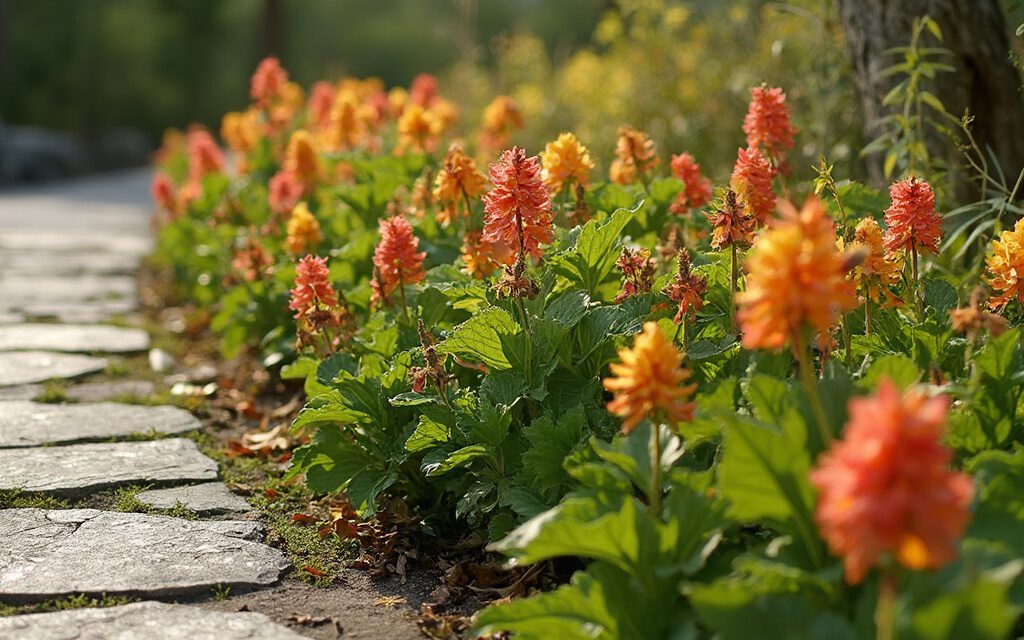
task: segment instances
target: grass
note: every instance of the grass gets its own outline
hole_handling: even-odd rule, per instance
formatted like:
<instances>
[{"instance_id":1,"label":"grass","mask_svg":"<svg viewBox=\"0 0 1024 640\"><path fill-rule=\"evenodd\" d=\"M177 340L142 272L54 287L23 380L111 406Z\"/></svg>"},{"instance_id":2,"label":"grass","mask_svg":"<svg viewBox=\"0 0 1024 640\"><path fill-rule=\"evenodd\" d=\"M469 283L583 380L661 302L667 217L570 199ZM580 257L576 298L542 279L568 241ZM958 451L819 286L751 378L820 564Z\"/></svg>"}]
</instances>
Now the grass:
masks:
<instances>
[{"instance_id":1,"label":"grass","mask_svg":"<svg viewBox=\"0 0 1024 640\"><path fill-rule=\"evenodd\" d=\"M25 492L24 489L0 490L0 509L29 508L48 509L46 510L68 508L68 502L49 495Z\"/></svg>"},{"instance_id":2,"label":"grass","mask_svg":"<svg viewBox=\"0 0 1024 640\"><path fill-rule=\"evenodd\" d=\"M45 382L43 388L36 396L32 398L34 402L47 403L62 403L68 401L67 389L67 385L66 381L59 379L53 379Z\"/></svg>"},{"instance_id":3,"label":"grass","mask_svg":"<svg viewBox=\"0 0 1024 640\"><path fill-rule=\"evenodd\" d=\"M36 604L20 605L14 605L0 604L0 616L8 616L69 610L84 608L111 607L122 605L137 601L136 599L103 595L98 598L89 597L83 594L79 594L57 599L47 600Z\"/></svg>"}]
</instances>

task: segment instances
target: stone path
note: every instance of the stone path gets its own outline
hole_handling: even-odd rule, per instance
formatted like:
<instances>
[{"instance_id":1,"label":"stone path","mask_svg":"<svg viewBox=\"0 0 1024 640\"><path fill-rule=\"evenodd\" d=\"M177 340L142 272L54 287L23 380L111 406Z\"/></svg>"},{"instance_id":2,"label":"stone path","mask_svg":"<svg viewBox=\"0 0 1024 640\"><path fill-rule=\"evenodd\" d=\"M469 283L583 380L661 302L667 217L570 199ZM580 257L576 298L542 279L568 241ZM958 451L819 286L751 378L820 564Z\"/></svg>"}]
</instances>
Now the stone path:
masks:
<instances>
[{"instance_id":1,"label":"stone path","mask_svg":"<svg viewBox=\"0 0 1024 640\"><path fill-rule=\"evenodd\" d=\"M201 453L193 440L174 436L198 430L202 423L181 408L94 402L125 393L150 394L153 384L143 381L85 383L64 392L79 404L42 404L33 401L51 380L72 381L107 369L109 355L145 352L150 337L140 329L120 326L138 310L135 273L142 257L151 249L147 173L138 172L109 179L96 179L0 195L0 493L22 497L39 495L86 499L100 491L128 485L150 487L136 496L141 504L170 509L180 505L200 514L245 514L251 507L219 482L216 462ZM30 603L83 594L94 597L123 595L151 600L209 596L215 589L253 589L274 585L291 566L287 555L262 543L263 527L253 520L190 520L167 516L86 509L0 509L0 604ZM192 606L144 602L129 605L0 618L1 638L102 640L136 638L286 639L303 637L258 614L216 612ZM119 327L107 322L119 315Z\"/></svg>"}]
</instances>

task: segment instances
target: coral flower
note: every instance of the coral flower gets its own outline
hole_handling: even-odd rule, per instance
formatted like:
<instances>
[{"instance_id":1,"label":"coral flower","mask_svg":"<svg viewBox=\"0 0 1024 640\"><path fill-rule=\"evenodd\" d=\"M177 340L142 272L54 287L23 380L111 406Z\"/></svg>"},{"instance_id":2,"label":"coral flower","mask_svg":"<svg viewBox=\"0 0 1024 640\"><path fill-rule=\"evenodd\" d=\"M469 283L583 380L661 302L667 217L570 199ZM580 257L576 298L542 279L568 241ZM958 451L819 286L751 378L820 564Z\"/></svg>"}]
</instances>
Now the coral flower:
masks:
<instances>
[{"instance_id":1,"label":"coral flower","mask_svg":"<svg viewBox=\"0 0 1024 640\"><path fill-rule=\"evenodd\" d=\"M339 151L356 148L363 142L368 132L368 124L360 104L356 96L348 92L339 91L333 100L330 108L324 136L325 143L329 149Z\"/></svg>"},{"instance_id":2,"label":"coral flower","mask_svg":"<svg viewBox=\"0 0 1024 640\"><path fill-rule=\"evenodd\" d=\"M634 184L637 180L646 181L651 171L659 164L660 160L657 156L654 142L643 132L628 126L621 126L618 130L618 135L615 153L617 158L613 163L610 169L610 176L612 181L619 184Z\"/></svg>"},{"instance_id":3,"label":"coral flower","mask_svg":"<svg viewBox=\"0 0 1024 640\"><path fill-rule=\"evenodd\" d=\"M309 248L314 247L322 241L323 237L319 223L303 201L294 207L287 223L287 235L285 243L286 250L293 254L299 254L304 252Z\"/></svg>"},{"instance_id":4,"label":"coral flower","mask_svg":"<svg viewBox=\"0 0 1024 640\"><path fill-rule=\"evenodd\" d=\"M229 283L236 277L245 282L254 282L262 279L272 273L273 258L260 242L258 234L251 228L249 233L245 238L244 242L234 248L231 266L232 278L228 278Z\"/></svg>"},{"instance_id":5,"label":"coral flower","mask_svg":"<svg viewBox=\"0 0 1024 640\"><path fill-rule=\"evenodd\" d=\"M470 214L468 201L481 195L486 190L486 178L478 169L474 160L466 154L458 143L452 143L443 160L441 168L436 177L432 196L442 207L442 212L438 214L440 222L450 223L456 216L460 202L465 202L467 207L466 216Z\"/></svg>"},{"instance_id":6,"label":"coral flower","mask_svg":"<svg viewBox=\"0 0 1024 640\"><path fill-rule=\"evenodd\" d=\"M721 206L716 210L705 215L713 227L712 238L710 242L712 248L719 250L730 246L747 247L752 243L757 222L746 208L740 205L735 190L728 188Z\"/></svg>"},{"instance_id":7,"label":"coral flower","mask_svg":"<svg viewBox=\"0 0 1024 640\"><path fill-rule=\"evenodd\" d=\"M330 115L335 97L335 91L330 82L324 81L319 81L313 85L310 94L307 107L309 114L309 121L321 130L326 127L330 119Z\"/></svg>"},{"instance_id":8,"label":"coral flower","mask_svg":"<svg viewBox=\"0 0 1024 640\"><path fill-rule=\"evenodd\" d=\"M482 119L480 135L481 147L496 151L507 146L512 132L523 127L523 118L517 103L514 99L508 96L501 95L496 97L485 108Z\"/></svg>"},{"instance_id":9,"label":"coral flower","mask_svg":"<svg viewBox=\"0 0 1024 640\"><path fill-rule=\"evenodd\" d=\"M958 542L969 519L968 507L974 490L970 476L949 470L952 453L941 444L949 403L945 396L931 398L914 389L902 396L891 380L883 379L874 396L849 401L850 418L841 441L836 442L811 473L811 483L821 492L815 518L832 552L844 559L846 580L853 585L861 581L871 568L889 554L902 565L914 570L939 568L956 558Z\"/></svg>"},{"instance_id":10,"label":"coral flower","mask_svg":"<svg viewBox=\"0 0 1024 640\"><path fill-rule=\"evenodd\" d=\"M302 197L305 189L300 181L291 172L281 171L273 175L268 184L268 199L270 207L275 213L283 214L291 211Z\"/></svg>"},{"instance_id":11,"label":"coral flower","mask_svg":"<svg viewBox=\"0 0 1024 640\"><path fill-rule=\"evenodd\" d=\"M320 174L320 164L316 149L311 135L308 131L299 129L293 132L289 140L283 165L283 170L293 175L303 186L306 192L310 191Z\"/></svg>"},{"instance_id":12,"label":"coral flower","mask_svg":"<svg viewBox=\"0 0 1024 640\"><path fill-rule=\"evenodd\" d=\"M903 250L912 251L926 250L936 254L942 236L941 219L935 210L934 193L928 182L912 176L906 180L895 182L890 188L891 205L885 212L885 221L887 230L884 240L886 250L892 252Z\"/></svg>"},{"instance_id":13,"label":"coral flower","mask_svg":"<svg viewBox=\"0 0 1024 640\"><path fill-rule=\"evenodd\" d=\"M982 310L981 299L982 293L980 285L972 291L967 306L949 311L953 330L967 335L972 342L982 330L988 330L992 336L997 337L1005 332L1008 328L1007 320L997 315Z\"/></svg>"},{"instance_id":14,"label":"coral flower","mask_svg":"<svg viewBox=\"0 0 1024 640\"><path fill-rule=\"evenodd\" d=\"M244 112L229 112L222 118L221 137L229 148L241 154L246 154L256 147L260 137L259 124L259 115L257 111L251 109Z\"/></svg>"},{"instance_id":15,"label":"coral flower","mask_svg":"<svg viewBox=\"0 0 1024 640\"><path fill-rule=\"evenodd\" d=\"M298 262L296 269L295 288L290 291L291 297L289 308L294 311L297 318L317 308L329 308L337 306L338 302L337 294L329 281L329 271L326 258L307 255Z\"/></svg>"},{"instance_id":16,"label":"coral flower","mask_svg":"<svg viewBox=\"0 0 1024 640\"><path fill-rule=\"evenodd\" d=\"M288 75L276 57L267 57L260 62L251 79L250 95L260 106L265 106L281 93L288 81Z\"/></svg>"},{"instance_id":17,"label":"coral flower","mask_svg":"<svg viewBox=\"0 0 1024 640\"><path fill-rule=\"evenodd\" d=\"M425 108L429 108L438 97L438 81L436 77L430 74L423 73L416 76L411 83L407 101Z\"/></svg>"},{"instance_id":18,"label":"coral flower","mask_svg":"<svg viewBox=\"0 0 1024 640\"><path fill-rule=\"evenodd\" d=\"M785 103L787 97L781 88L770 88L766 84L750 89L752 98L743 125L743 130L746 135L749 148L762 148L778 167L784 165L785 152L793 147L795 130L792 126L788 107Z\"/></svg>"},{"instance_id":19,"label":"coral flower","mask_svg":"<svg viewBox=\"0 0 1024 640\"><path fill-rule=\"evenodd\" d=\"M682 355L655 322L646 322L641 333L636 336L633 347L620 349L618 353L620 362L611 364L610 369L614 376L603 379L604 388L614 394L614 399L607 404L607 409L622 419L622 433L630 434L643 419L650 417L667 420L671 424L692 419L696 406L691 400L697 384L682 384L691 377L691 372L682 365Z\"/></svg>"},{"instance_id":20,"label":"coral flower","mask_svg":"<svg viewBox=\"0 0 1024 640\"><path fill-rule=\"evenodd\" d=\"M490 166L490 179L495 187L484 196L485 214L483 238L492 243L502 243L517 249L508 256L508 265L516 258L525 254L540 256L539 244L551 243L553 236L550 195L541 178L541 166L538 156L527 157L525 150L514 147L503 152L498 161Z\"/></svg>"},{"instance_id":21,"label":"coral flower","mask_svg":"<svg viewBox=\"0 0 1024 640\"><path fill-rule=\"evenodd\" d=\"M992 309L1002 308L1015 299L1024 304L1024 283L1021 279L1024 274L1024 218L1017 221L1013 230L1005 230L993 241L991 252L986 258L987 282L998 293L991 298L989 304Z\"/></svg>"},{"instance_id":22,"label":"coral flower","mask_svg":"<svg viewBox=\"0 0 1024 640\"><path fill-rule=\"evenodd\" d=\"M864 255L863 260L851 271L851 278L858 289L864 290L866 297L875 302L880 302L880 295L884 295L891 305L899 302L888 288L899 282L903 265L902 258L898 255L886 253L883 241L883 233L879 225L873 218L868 217L861 220L857 225L851 249L855 250L860 249ZM840 239L840 249L844 245Z\"/></svg>"},{"instance_id":23,"label":"coral flower","mask_svg":"<svg viewBox=\"0 0 1024 640\"><path fill-rule=\"evenodd\" d=\"M379 224L381 239L374 251L373 262L377 272L375 281L383 297L387 297L398 287L420 282L425 276L422 266L426 253L417 251L419 240L414 234L410 223L402 215L395 215L390 218L382 219Z\"/></svg>"},{"instance_id":24,"label":"coral flower","mask_svg":"<svg viewBox=\"0 0 1024 640\"><path fill-rule=\"evenodd\" d=\"M632 249L625 246L617 259L616 264L623 273L624 279L622 289L614 299L614 303L619 303L628 298L650 292L653 286L655 274L657 270L657 262L652 258L649 250L641 248Z\"/></svg>"},{"instance_id":25,"label":"coral flower","mask_svg":"<svg viewBox=\"0 0 1024 640\"><path fill-rule=\"evenodd\" d=\"M707 290L707 279L703 276L692 272L692 266L691 257L687 249L681 248L678 253L678 268L677 273L673 279L663 290L664 294L677 303L677 313L674 319L675 324L680 324L689 315L693 315L704 307L704 296Z\"/></svg>"},{"instance_id":26,"label":"coral flower","mask_svg":"<svg viewBox=\"0 0 1024 640\"><path fill-rule=\"evenodd\" d=\"M154 201L159 208L165 211L173 213L177 212L178 204L174 185L168 176L162 172L157 172L154 175L151 185L151 195Z\"/></svg>"},{"instance_id":27,"label":"coral flower","mask_svg":"<svg viewBox=\"0 0 1024 640\"><path fill-rule=\"evenodd\" d=\"M461 257L464 264L463 272L477 279L482 279L494 272L500 264L506 263L511 250L507 245L491 243L484 239L480 231L471 231L466 235L461 248Z\"/></svg>"},{"instance_id":28,"label":"coral flower","mask_svg":"<svg viewBox=\"0 0 1024 640\"><path fill-rule=\"evenodd\" d=\"M740 201L759 225L766 224L776 206L776 196L772 188L772 183L775 173L770 161L757 147L739 149L730 184L731 188L736 192Z\"/></svg>"},{"instance_id":29,"label":"coral flower","mask_svg":"<svg viewBox=\"0 0 1024 640\"><path fill-rule=\"evenodd\" d=\"M209 132L203 129L192 129L187 135L189 174L190 181L197 183L201 181L204 176L211 173L219 173L223 171L225 162L223 153Z\"/></svg>"},{"instance_id":30,"label":"coral flower","mask_svg":"<svg viewBox=\"0 0 1024 640\"><path fill-rule=\"evenodd\" d=\"M799 212L787 201L780 205L781 217L756 239L745 266L747 273L747 290L737 294L738 310L737 319L743 331L742 345L746 348L778 349L787 343L796 344L806 326L817 332L827 332L834 322L835 313L855 308L856 302L846 278L847 266L842 255L837 252L834 228L819 200L811 196Z\"/></svg>"},{"instance_id":31,"label":"coral flower","mask_svg":"<svg viewBox=\"0 0 1024 640\"><path fill-rule=\"evenodd\" d=\"M552 192L560 192L566 184L573 182L587 187L589 179L590 172L595 166L588 149L580 143L574 134L569 132L560 133L556 140L548 143L539 155L543 166L543 178L544 182Z\"/></svg>"},{"instance_id":32,"label":"coral flower","mask_svg":"<svg viewBox=\"0 0 1024 640\"><path fill-rule=\"evenodd\" d=\"M431 153L436 150L438 138L443 130L443 123L434 113L425 109L419 103L411 102L405 108L398 120L397 126L398 134L398 145L396 151L400 153L405 153L410 151L418 153L426 152Z\"/></svg>"},{"instance_id":33,"label":"coral flower","mask_svg":"<svg viewBox=\"0 0 1024 640\"><path fill-rule=\"evenodd\" d=\"M684 184L684 188L670 207L670 211L678 215L684 215L692 208L700 208L711 199L711 181L701 174L700 166L689 152L677 155L672 155L671 166L674 173Z\"/></svg>"}]
</instances>

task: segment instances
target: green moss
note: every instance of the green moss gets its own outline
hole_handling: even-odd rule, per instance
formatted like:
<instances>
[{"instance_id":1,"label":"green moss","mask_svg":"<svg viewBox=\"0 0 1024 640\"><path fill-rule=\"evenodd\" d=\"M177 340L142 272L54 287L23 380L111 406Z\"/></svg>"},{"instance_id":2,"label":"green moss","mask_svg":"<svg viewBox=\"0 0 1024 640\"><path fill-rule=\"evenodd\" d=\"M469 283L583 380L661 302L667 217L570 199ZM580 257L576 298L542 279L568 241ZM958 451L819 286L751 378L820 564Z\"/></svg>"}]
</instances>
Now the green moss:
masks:
<instances>
[{"instance_id":1,"label":"green moss","mask_svg":"<svg viewBox=\"0 0 1024 640\"><path fill-rule=\"evenodd\" d=\"M83 594L79 594L57 599L49 600L34 604L26 605L12 605L0 604L0 616L8 616L59 611L86 608L109 607L122 605L137 601L136 599L103 595L99 598L92 598Z\"/></svg>"},{"instance_id":2,"label":"green moss","mask_svg":"<svg viewBox=\"0 0 1024 640\"><path fill-rule=\"evenodd\" d=\"M148 513L152 512L152 508L138 500L138 494L148 489L148 486L139 486L133 485L115 489L113 493L112 500L111 509L122 512L139 513Z\"/></svg>"},{"instance_id":3,"label":"green moss","mask_svg":"<svg viewBox=\"0 0 1024 640\"><path fill-rule=\"evenodd\" d=\"M46 381L40 393L33 397L33 401L43 403L60 403L67 402L68 399L66 381L57 379Z\"/></svg>"},{"instance_id":4,"label":"green moss","mask_svg":"<svg viewBox=\"0 0 1024 640\"><path fill-rule=\"evenodd\" d=\"M56 509L60 509L69 507L67 501L61 500L52 496L43 494L28 493L21 489L0 491L0 509L23 508Z\"/></svg>"}]
</instances>

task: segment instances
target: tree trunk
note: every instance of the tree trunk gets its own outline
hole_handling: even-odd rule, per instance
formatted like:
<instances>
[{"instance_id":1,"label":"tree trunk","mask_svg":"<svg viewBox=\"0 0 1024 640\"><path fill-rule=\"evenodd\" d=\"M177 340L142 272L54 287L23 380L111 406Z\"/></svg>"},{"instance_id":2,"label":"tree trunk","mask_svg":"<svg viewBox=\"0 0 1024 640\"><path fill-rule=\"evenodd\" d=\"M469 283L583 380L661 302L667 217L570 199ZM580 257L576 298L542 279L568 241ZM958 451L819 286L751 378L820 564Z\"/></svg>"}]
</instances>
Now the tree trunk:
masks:
<instances>
[{"instance_id":1,"label":"tree trunk","mask_svg":"<svg viewBox=\"0 0 1024 640\"><path fill-rule=\"evenodd\" d=\"M896 58L882 53L888 48L909 45L913 20L927 14L940 26L944 41L940 44L954 53L949 63L956 68L955 72L940 74L934 87L929 88L940 100L951 115L959 118L967 108L974 116L973 132L980 147L992 147L1011 185L1024 164L1024 100L1021 93L1021 77L1009 60L1010 47L1006 20L998 0L836 0L865 115L865 132L870 140L882 133L879 119L889 113L889 108L882 105L882 100L899 78L882 77L881 71L896 62ZM883 179L880 153L868 160L872 178L880 183ZM933 140L930 145L950 153L950 167L961 164L952 145Z\"/></svg>"}]
</instances>

